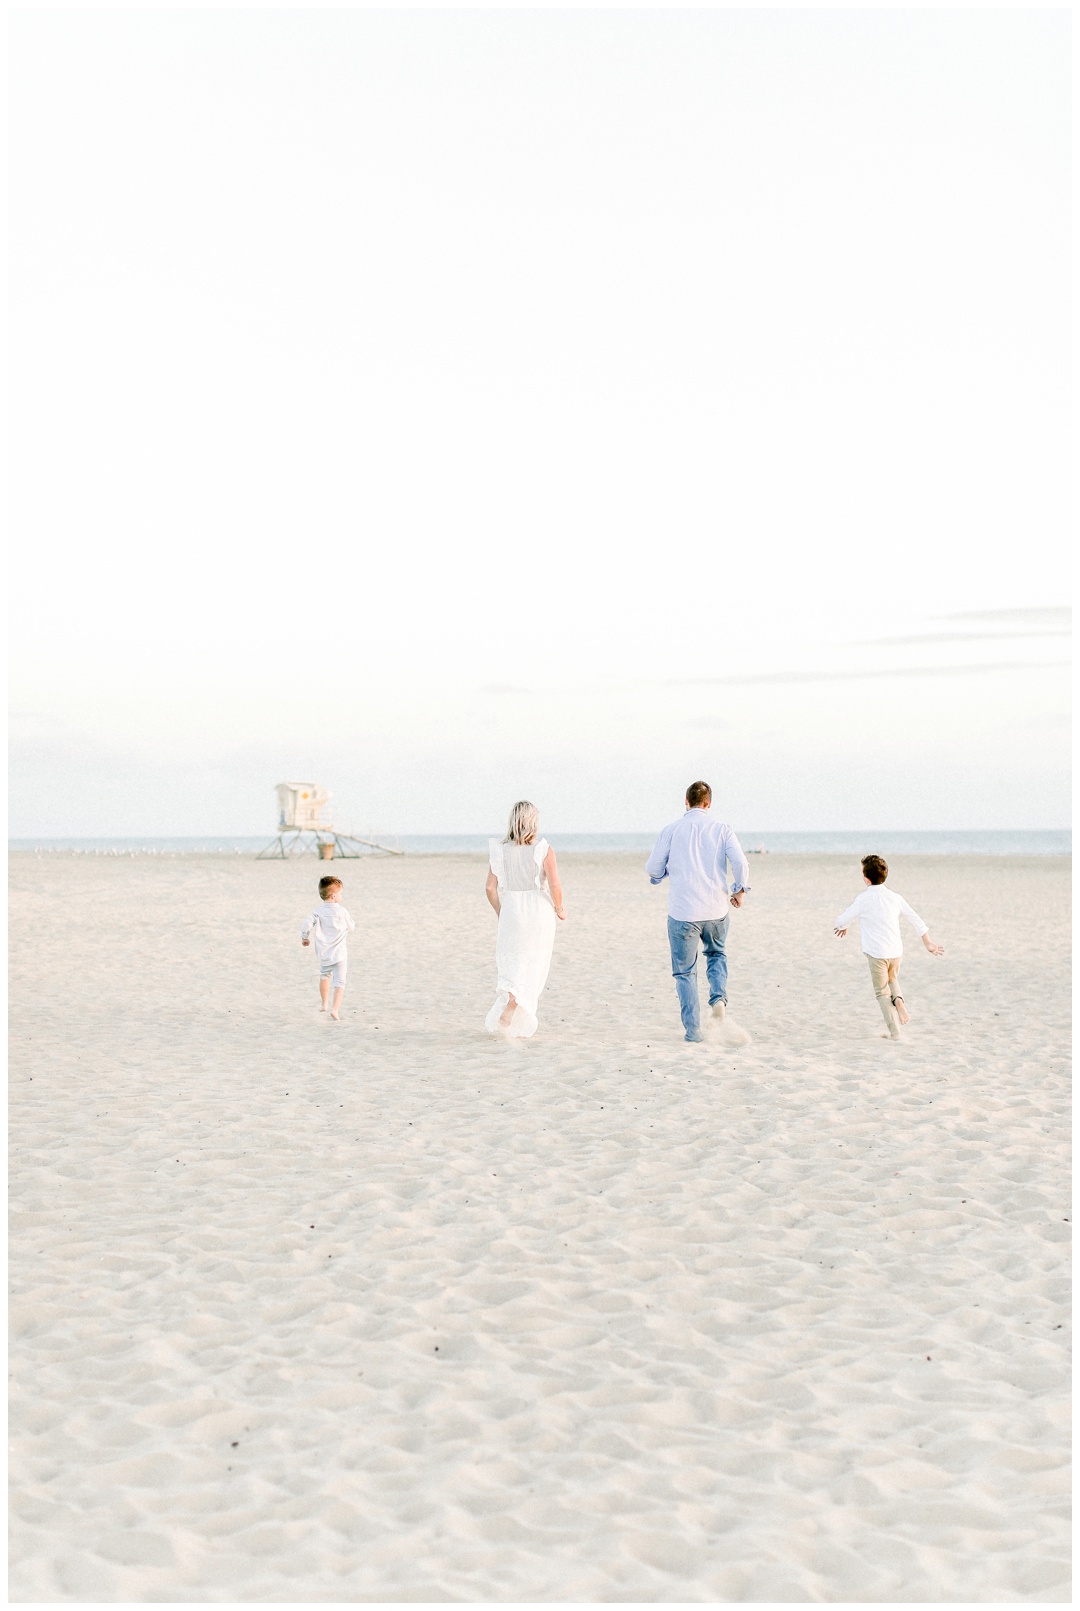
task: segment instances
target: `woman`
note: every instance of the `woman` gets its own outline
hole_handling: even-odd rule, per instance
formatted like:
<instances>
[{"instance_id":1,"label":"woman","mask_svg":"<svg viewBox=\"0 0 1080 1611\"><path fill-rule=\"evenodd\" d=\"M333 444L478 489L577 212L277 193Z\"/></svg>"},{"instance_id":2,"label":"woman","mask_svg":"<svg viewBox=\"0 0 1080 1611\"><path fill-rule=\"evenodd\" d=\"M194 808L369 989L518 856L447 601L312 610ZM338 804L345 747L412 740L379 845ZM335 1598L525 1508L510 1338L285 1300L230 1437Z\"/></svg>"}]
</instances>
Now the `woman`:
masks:
<instances>
[{"instance_id":1,"label":"woman","mask_svg":"<svg viewBox=\"0 0 1080 1611\"><path fill-rule=\"evenodd\" d=\"M556 920L566 920L555 853L538 834L538 809L529 801L518 801L511 810L507 836L502 842L491 839L486 895L499 919L496 952L498 979L496 1000L486 1019L485 1027L492 1035L501 1031L511 1037L531 1037L537 1029L537 1006L550 967Z\"/></svg>"}]
</instances>

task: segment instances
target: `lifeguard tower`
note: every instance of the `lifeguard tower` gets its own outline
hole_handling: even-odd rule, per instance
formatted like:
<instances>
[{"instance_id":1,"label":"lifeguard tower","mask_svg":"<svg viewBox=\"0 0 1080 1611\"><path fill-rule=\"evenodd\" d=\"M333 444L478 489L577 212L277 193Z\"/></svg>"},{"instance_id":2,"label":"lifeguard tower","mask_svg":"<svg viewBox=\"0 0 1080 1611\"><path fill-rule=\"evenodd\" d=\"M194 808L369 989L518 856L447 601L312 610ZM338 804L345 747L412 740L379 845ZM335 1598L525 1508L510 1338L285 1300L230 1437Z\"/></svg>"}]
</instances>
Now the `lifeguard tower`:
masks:
<instances>
[{"instance_id":1,"label":"lifeguard tower","mask_svg":"<svg viewBox=\"0 0 1080 1611\"><path fill-rule=\"evenodd\" d=\"M402 849L353 834L336 830L329 818L330 793L323 787L314 783L289 781L277 784L278 820L276 837L258 854L258 859L287 859L297 855L314 853L321 859L353 858L372 853L403 854Z\"/></svg>"}]
</instances>

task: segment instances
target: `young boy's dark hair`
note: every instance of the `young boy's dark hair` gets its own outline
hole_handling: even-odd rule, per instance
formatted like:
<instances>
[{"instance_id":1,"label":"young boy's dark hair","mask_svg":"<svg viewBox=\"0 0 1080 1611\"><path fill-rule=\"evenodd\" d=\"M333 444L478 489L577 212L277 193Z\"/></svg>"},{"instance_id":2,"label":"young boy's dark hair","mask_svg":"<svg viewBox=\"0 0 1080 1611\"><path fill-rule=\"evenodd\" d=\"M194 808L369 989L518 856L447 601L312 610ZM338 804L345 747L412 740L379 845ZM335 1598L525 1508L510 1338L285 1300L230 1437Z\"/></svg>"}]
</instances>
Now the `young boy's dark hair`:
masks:
<instances>
[{"instance_id":1,"label":"young boy's dark hair","mask_svg":"<svg viewBox=\"0 0 1080 1611\"><path fill-rule=\"evenodd\" d=\"M865 856L862 860L862 872L872 885L879 885L885 882L888 875L888 867L883 858L875 854Z\"/></svg>"},{"instance_id":2,"label":"young boy's dark hair","mask_svg":"<svg viewBox=\"0 0 1080 1611\"><path fill-rule=\"evenodd\" d=\"M687 805L692 809L699 809L707 806L711 803L712 793L710 786L701 780L691 783L686 792Z\"/></svg>"},{"instance_id":3,"label":"young boy's dark hair","mask_svg":"<svg viewBox=\"0 0 1080 1611\"><path fill-rule=\"evenodd\" d=\"M342 887L341 880L332 875L325 875L319 879L319 890L320 898L324 900L328 898L329 892L335 887Z\"/></svg>"}]
</instances>

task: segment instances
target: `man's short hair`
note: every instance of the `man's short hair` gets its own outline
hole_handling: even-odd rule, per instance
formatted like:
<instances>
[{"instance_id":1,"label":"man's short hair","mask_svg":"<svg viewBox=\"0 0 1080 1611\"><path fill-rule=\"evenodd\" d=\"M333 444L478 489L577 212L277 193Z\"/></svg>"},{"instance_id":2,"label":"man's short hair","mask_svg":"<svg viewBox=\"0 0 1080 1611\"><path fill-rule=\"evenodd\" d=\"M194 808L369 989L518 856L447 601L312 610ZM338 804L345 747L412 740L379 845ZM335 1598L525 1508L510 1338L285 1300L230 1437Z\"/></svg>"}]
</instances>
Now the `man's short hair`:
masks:
<instances>
[{"instance_id":1,"label":"man's short hair","mask_svg":"<svg viewBox=\"0 0 1080 1611\"><path fill-rule=\"evenodd\" d=\"M873 886L884 883L888 875L889 870L887 864L881 856L874 854L869 854L862 859L862 869L865 876Z\"/></svg>"},{"instance_id":2,"label":"man's short hair","mask_svg":"<svg viewBox=\"0 0 1080 1611\"><path fill-rule=\"evenodd\" d=\"M688 807L692 809L702 808L711 804L712 792L708 784L701 780L693 782L687 789L686 796Z\"/></svg>"},{"instance_id":3,"label":"man's short hair","mask_svg":"<svg viewBox=\"0 0 1080 1611\"><path fill-rule=\"evenodd\" d=\"M331 890L335 887L342 887L342 881L334 875L325 875L319 879L319 892L320 896L323 900L327 899Z\"/></svg>"}]
</instances>

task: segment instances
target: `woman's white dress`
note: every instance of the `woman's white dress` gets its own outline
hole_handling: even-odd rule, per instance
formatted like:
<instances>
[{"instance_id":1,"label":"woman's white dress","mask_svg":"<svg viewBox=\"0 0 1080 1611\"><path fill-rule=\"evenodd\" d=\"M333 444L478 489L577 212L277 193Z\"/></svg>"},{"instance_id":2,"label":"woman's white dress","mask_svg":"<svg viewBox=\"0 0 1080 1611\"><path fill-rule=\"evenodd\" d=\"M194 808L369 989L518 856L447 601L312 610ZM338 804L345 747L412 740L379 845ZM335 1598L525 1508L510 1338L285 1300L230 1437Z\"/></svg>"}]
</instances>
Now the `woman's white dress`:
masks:
<instances>
[{"instance_id":1,"label":"woman's white dress","mask_svg":"<svg viewBox=\"0 0 1080 1611\"><path fill-rule=\"evenodd\" d=\"M490 866L498 880L500 907L496 953L498 979L496 1000L484 1023L489 1033L496 1033L512 993L517 1004L512 1019L504 1031L513 1037L529 1037L536 1032L538 1000L547 980L552 955L556 918L543 864L549 848L544 838L531 845L518 845L490 840Z\"/></svg>"}]
</instances>

